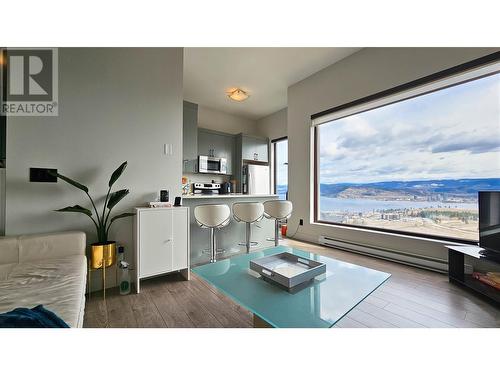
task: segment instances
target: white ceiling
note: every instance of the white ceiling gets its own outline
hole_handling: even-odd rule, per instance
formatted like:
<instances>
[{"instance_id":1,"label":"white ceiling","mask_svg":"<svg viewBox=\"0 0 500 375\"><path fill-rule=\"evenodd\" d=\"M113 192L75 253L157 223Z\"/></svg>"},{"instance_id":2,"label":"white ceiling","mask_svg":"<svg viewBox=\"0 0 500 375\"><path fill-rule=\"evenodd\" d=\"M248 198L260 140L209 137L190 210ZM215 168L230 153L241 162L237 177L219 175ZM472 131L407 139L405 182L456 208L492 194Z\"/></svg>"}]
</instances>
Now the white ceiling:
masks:
<instances>
[{"instance_id":1,"label":"white ceiling","mask_svg":"<svg viewBox=\"0 0 500 375\"><path fill-rule=\"evenodd\" d=\"M282 109L287 106L287 88L297 82L338 61L359 50L361 48L184 48L184 99L202 105L225 112L256 120ZM232 87L238 87L248 92L250 96L245 102L234 102L227 98L225 91Z\"/></svg>"}]
</instances>

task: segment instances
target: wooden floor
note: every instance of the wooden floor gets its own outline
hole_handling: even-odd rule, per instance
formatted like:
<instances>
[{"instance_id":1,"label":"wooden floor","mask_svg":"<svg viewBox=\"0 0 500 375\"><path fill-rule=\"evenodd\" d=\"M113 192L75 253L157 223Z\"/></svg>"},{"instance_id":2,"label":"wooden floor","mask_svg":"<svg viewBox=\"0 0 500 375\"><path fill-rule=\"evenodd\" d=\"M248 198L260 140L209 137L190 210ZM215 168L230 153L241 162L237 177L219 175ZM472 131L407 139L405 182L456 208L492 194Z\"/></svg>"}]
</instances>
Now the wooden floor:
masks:
<instances>
[{"instance_id":1,"label":"wooden floor","mask_svg":"<svg viewBox=\"0 0 500 375\"><path fill-rule=\"evenodd\" d=\"M438 327L452 328L473 327L500 327L500 310L461 288L449 283L446 275L348 252L286 239L285 244L337 259L391 273L392 277L384 284L337 323L335 328L389 328L402 327L407 328ZM141 294L119 295L117 289L110 290L107 294L106 307L101 298L96 296L87 300L85 314L84 327L106 327L106 312L109 327L211 327L218 328L222 327L245 328L252 327L252 314L192 274L192 281L186 282L178 275L171 275L144 281L141 285Z\"/></svg>"}]
</instances>

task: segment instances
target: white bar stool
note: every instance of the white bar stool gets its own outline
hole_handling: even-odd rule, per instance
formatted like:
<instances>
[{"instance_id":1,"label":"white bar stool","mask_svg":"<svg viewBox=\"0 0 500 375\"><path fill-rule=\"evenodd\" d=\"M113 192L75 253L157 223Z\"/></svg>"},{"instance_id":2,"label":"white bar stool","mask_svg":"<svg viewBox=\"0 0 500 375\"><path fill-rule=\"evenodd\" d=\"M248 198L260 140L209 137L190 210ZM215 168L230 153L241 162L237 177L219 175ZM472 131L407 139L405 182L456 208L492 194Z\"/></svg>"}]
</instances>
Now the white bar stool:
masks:
<instances>
[{"instance_id":1,"label":"white bar stool","mask_svg":"<svg viewBox=\"0 0 500 375\"><path fill-rule=\"evenodd\" d=\"M217 244L215 230L224 227L230 223L230 211L229 206L223 204L217 205L212 205L208 204L206 205L200 205L195 207L194 212L194 216L197 223L201 228L208 228L210 231L210 262L212 263L216 262L217 254Z\"/></svg>"},{"instance_id":2,"label":"white bar stool","mask_svg":"<svg viewBox=\"0 0 500 375\"><path fill-rule=\"evenodd\" d=\"M234 219L238 222L246 222L246 239L245 243L241 243L238 245L245 245L248 254L251 246L255 246L259 243L251 240L251 224L261 220L264 214L264 205L259 202L237 202L232 205L233 215Z\"/></svg>"},{"instance_id":3,"label":"white bar stool","mask_svg":"<svg viewBox=\"0 0 500 375\"><path fill-rule=\"evenodd\" d=\"M270 200L263 203L265 211L264 214L266 218L275 219L275 236L274 238L275 246L279 246L279 223L283 220L288 219L291 215L293 209L293 205L291 201L283 200Z\"/></svg>"}]
</instances>

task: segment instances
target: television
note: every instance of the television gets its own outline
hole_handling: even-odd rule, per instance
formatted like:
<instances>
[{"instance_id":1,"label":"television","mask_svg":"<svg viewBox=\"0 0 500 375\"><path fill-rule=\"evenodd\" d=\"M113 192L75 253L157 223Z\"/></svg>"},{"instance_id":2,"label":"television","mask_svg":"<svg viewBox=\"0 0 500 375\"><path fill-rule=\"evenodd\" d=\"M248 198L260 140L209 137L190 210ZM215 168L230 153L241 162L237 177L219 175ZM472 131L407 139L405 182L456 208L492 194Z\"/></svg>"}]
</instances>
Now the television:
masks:
<instances>
[{"instance_id":1,"label":"television","mask_svg":"<svg viewBox=\"0 0 500 375\"><path fill-rule=\"evenodd\" d=\"M483 191L478 193L479 211L479 246L485 249L500 252L500 191Z\"/></svg>"}]
</instances>

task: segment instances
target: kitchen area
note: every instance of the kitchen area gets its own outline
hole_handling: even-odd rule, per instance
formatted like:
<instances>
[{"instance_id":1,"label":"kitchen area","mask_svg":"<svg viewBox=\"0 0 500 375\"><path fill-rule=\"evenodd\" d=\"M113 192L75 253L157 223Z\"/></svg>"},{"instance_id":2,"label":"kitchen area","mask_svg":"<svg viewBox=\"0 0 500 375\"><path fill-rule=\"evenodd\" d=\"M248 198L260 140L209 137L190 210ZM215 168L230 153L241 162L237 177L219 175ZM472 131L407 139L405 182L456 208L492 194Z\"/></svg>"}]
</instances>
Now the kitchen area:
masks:
<instances>
[{"instance_id":1,"label":"kitchen area","mask_svg":"<svg viewBox=\"0 0 500 375\"><path fill-rule=\"evenodd\" d=\"M208 262L210 258L209 246L210 240L209 230L198 225L194 213L195 207L201 205L227 205L231 211L229 223L221 228L216 229L216 239L217 257L221 258L245 252L246 224L233 219L232 207L235 202L262 202L279 199L277 195L272 193L271 184L271 164L269 139L255 134L231 133L201 127L198 120L198 105L184 100L183 107L183 160L182 197L183 205L190 208L190 242L191 251L190 260L191 266ZM251 224L251 251L273 246L275 220L264 218L259 221Z\"/></svg>"}]
</instances>

